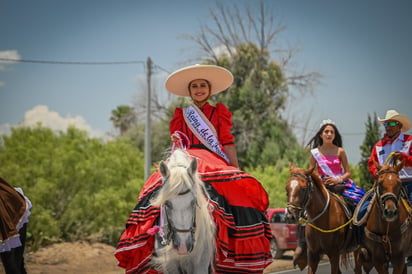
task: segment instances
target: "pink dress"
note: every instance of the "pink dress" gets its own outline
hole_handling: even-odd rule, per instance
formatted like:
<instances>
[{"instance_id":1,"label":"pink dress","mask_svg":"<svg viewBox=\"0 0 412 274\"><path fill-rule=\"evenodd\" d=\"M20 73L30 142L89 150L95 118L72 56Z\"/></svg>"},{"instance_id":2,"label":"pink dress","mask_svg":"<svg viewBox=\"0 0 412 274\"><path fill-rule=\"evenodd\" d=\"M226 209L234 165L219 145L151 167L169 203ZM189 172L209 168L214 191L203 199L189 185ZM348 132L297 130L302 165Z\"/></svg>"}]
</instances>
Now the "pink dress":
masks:
<instances>
[{"instance_id":1,"label":"pink dress","mask_svg":"<svg viewBox=\"0 0 412 274\"><path fill-rule=\"evenodd\" d=\"M365 192L362 188L356 185L351 179L348 179L343 182L345 186L345 189L341 196L347 197L353 200L355 204L358 204L362 198L364 196ZM343 175L344 173L343 169L342 168L341 161L339 157L334 155L330 156L327 156L323 155L321 156L330 169L333 173L335 175ZM326 175L319 165L317 165L318 167L318 171L323 179Z\"/></svg>"}]
</instances>

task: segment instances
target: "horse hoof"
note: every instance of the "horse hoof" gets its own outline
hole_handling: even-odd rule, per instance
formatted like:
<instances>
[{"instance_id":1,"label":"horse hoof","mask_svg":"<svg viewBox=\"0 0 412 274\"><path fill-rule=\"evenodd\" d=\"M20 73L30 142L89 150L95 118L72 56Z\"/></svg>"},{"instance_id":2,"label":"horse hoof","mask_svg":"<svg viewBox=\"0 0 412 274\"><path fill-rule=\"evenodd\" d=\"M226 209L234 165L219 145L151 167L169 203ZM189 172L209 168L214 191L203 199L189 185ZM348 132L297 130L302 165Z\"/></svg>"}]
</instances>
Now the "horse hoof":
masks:
<instances>
[{"instance_id":1,"label":"horse hoof","mask_svg":"<svg viewBox=\"0 0 412 274\"><path fill-rule=\"evenodd\" d=\"M293 264L296 269L296 265L298 265L299 269L302 271L307 265L307 259L306 250L303 249L299 246L298 246L295 251L293 258Z\"/></svg>"},{"instance_id":2,"label":"horse hoof","mask_svg":"<svg viewBox=\"0 0 412 274\"><path fill-rule=\"evenodd\" d=\"M360 256L362 256L362 260L366 262L368 262L370 259L369 254L367 250L367 249L362 247L361 249L360 247Z\"/></svg>"}]
</instances>

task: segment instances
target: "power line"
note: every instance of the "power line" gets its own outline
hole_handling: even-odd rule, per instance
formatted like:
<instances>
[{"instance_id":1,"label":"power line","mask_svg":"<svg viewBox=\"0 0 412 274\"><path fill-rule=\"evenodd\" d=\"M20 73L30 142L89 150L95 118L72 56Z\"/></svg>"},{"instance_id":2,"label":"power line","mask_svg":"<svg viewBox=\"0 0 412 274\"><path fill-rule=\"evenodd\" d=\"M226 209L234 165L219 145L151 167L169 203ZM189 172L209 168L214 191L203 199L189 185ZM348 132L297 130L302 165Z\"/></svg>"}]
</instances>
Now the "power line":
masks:
<instances>
[{"instance_id":1,"label":"power line","mask_svg":"<svg viewBox=\"0 0 412 274\"><path fill-rule=\"evenodd\" d=\"M309 128L301 126L298 126L294 125L293 128L296 128L301 130L313 132L316 132L319 131L312 128ZM342 135L346 135L361 136L365 135L365 133L355 132L347 132L349 133L341 132L340 130L340 134Z\"/></svg>"},{"instance_id":2,"label":"power line","mask_svg":"<svg viewBox=\"0 0 412 274\"><path fill-rule=\"evenodd\" d=\"M9 62L19 63L17 62L26 63L33 63L48 64L69 65L116 65L135 64L145 64L145 61L136 60L126 61L118 61L98 62L76 61L66 61L44 60L22 59L4 58L0 58L0 62L6 62L11 63Z\"/></svg>"}]
</instances>

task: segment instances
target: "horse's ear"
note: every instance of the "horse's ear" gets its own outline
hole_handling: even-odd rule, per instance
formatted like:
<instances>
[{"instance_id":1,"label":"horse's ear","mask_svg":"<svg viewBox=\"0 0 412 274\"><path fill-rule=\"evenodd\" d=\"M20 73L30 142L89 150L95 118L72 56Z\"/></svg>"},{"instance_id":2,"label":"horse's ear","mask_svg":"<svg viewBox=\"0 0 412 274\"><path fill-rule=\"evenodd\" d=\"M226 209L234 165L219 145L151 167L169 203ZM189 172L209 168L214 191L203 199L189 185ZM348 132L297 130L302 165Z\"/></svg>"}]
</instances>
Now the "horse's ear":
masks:
<instances>
[{"instance_id":1,"label":"horse's ear","mask_svg":"<svg viewBox=\"0 0 412 274\"><path fill-rule=\"evenodd\" d=\"M403 168L405 164L405 160L402 160L400 163L395 166L395 170L398 172Z\"/></svg>"},{"instance_id":2,"label":"horse's ear","mask_svg":"<svg viewBox=\"0 0 412 274\"><path fill-rule=\"evenodd\" d=\"M188 168L188 172L191 174L195 174L195 173L197 170L198 165L196 157L195 159L194 157L190 164Z\"/></svg>"},{"instance_id":3,"label":"horse's ear","mask_svg":"<svg viewBox=\"0 0 412 274\"><path fill-rule=\"evenodd\" d=\"M159 166L160 172L163 178L167 178L169 175L169 169L164 161L161 161Z\"/></svg>"},{"instance_id":4,"label":"horse's ear","mask_svg":"<svg viewBox=\"0 0 412 274\"><path fill-rule=\"evenodd\" d=\"M289 169L291 172L295 167L292 162L291 164L290 162Z\"/></svg>"},{"instance_id":5,"label":"horse's ear","mask_svg":"<svg viewBox=\"0 0 412 274\"><path fill-rule=\"evenodd\" d=\"M373 163L377 170L379 170L383 167L379 165L379 163L374 160L373 159Z\"/></svg>"}]
</instances>

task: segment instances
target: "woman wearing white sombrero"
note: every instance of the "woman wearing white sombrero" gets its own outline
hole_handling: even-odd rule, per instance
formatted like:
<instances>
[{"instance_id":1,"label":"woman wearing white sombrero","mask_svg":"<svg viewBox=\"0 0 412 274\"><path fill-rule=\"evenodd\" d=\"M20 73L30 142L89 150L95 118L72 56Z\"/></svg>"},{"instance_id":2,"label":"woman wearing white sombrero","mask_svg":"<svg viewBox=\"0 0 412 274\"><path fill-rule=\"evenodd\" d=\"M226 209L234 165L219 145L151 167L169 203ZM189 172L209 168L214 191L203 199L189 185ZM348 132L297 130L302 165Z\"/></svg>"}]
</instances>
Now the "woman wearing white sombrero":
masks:
<instances>
[{"instance_id":1,"label":"woman wearing white sombrero","mask_svg":"<svg viewBox=\"0 0 412 274\"><path fill-rule=\"evenodd\" d=\"M217 228L216 243L217 247L215 273L262 273L264 269L272 260L270 253L270 230L264 214L268 206L268 195L260 183L251 175L239 169L234 140L231 130L232 126L232 114L224 104L218 102L215 107L208 103L210 96L228 89L233 82L233 76L231 72L222 67L211 65L194 65L177 70L168 77L165 84L168 91L178 96L183 96L192 98L192 104L186 108L176 108L174 115L170 123L170 133L174 146L184 147L194 157L198 159L198 170L204 182L212 200L218 203L212 212ZM149 202L152 193L162 186L161 176L157 171L148 180L140 193L139 202L128 220L126 228L119 242L115 255L121 267L142 271L150 267L150 259L153 249L153 237L147 237L147 231L152 227L158 216L154 214ZM135 248L131 248L131 242Z\"/></svg>"}]
</instances>

